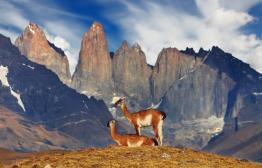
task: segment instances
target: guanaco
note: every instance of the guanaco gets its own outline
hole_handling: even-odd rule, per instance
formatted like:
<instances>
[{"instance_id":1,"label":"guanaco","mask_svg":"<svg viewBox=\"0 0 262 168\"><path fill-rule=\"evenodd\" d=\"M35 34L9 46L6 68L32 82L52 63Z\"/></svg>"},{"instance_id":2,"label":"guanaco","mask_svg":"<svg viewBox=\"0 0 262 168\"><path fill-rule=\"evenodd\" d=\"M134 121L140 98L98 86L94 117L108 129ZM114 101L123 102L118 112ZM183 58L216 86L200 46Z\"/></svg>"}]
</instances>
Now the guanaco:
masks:
<instances>
[{"instance_id":1,"label":"guanaco","mask_svg":"<svg viewBox=\"0 0 262 168\"><path fill-rule=\"evenodd\" d=\"M110 120L107 125L110 129L112 139L119 145L122 146L134 147L145 146L157 146L158 144L157 140L153 138L150 138L146 136L140 136L136 134L118 134L117 131L116 124L116 120Z\"/></svg>"},{"instance_id":2,"label":"guanaco","mask_svg":"<svg viewBox=\"0 0 262 168\"><path fill-rule=\"evenodd\" d=\"M116 103L115 101L115 106L120 106L123 113L129 122L133 124L136 131L137 135L141 135L141 131L140 128L143 127L152 126L156 137L160 143L161 147L163 143L163 134L162 129L163 125L163 121L166 117L166 116L165 112L160 111L156 109L149 109L138 111L139 112L130 113L127 108L125 101L125 97L121 97Z\"/></svg>"}]
</instances>

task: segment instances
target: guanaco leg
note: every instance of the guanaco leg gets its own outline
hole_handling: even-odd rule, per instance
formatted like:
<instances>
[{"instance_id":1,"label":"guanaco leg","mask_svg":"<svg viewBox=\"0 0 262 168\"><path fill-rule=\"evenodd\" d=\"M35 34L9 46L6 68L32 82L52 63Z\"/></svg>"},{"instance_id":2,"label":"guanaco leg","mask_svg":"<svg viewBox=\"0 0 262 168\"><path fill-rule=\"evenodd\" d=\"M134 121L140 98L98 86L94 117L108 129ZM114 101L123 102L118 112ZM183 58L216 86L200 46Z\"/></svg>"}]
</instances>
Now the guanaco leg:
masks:
<instances>
[{"instance_id":1,"label":"guanaco leg","mask_svg":"<svg viewBox=\"0 0 262 168\"><path fill-rule=\"evenodd\" d=\"M163 125L163 120L160 120L157 126L159 136L160 146L162 146L163 140L163 133L162 129Z\"/></svg>"},{"instance_id":2,"label":"guanaco leg","mask_svg":"<svg viewBox=\"0 0 262 168\"><path fill-rule=\"evenodd\" d=\"M136 132L137 135L141 135L141 131L140 127L136 124L134 124L134 125Z\"/></svg>"},{"instance_id":3,"label":"guanaco leg","mask_svg":"<svg viewBox=\"0 0 262 168\"><path fill-rule=\"evenodd\" d=\"M160 141L159 136L158 129L157 125L153 125L153 129L155 134L156 139L159 141Z\"/></svg>"}]
</instances>

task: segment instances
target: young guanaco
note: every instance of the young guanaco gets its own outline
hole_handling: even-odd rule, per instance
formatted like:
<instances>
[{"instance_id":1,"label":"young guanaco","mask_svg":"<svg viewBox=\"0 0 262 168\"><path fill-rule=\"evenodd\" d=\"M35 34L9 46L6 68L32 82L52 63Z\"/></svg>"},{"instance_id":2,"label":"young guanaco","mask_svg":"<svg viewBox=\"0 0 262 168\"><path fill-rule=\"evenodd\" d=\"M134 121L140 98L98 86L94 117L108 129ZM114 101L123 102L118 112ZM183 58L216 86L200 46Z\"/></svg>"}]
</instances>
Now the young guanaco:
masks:
<instances>
[{"instance_id":1,"label":"young guanaco","mask_svg":"<svg viewBox=\"0 0 262 168\"><path fill-rule=\"evenodd\" d=\"M153 139L155 138L151 138L144 136L140 136L136 134L118 134L116 126L116 120L110 120L107 125L110 129L112 139L119 145L122 146L134 147L145 146L157 146L158 144L157 140Z\"/></svg>"}]
</instances>

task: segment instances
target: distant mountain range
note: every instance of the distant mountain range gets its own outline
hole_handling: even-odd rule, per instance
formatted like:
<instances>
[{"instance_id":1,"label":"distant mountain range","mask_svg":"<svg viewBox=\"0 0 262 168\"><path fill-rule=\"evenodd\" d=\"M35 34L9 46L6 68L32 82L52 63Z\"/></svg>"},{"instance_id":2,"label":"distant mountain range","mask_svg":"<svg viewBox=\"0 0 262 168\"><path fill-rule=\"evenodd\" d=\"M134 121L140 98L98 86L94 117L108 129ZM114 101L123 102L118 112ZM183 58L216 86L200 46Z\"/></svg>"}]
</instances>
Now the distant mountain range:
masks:
<instances>
[{"instance_id":1,"label":"distant mountain range","mask_svg":"<svg viewBox=\"0 0 262 168\"><path fill-rule=\"evenodd\" d=\"M147 64L145 54L137 42L130 47L125 40L118 50L112 54L109 54L106 37L103 27L100 23L94 22L88 31L84 34L79 55L79 60L74 74L70 76L68 60L64 52L46 39L45 35L39 26L33 23L29 23L24 32L17 39L15 43L17 48L12 45L8 39L1 37L0 46L1 50L0 65L9 69L7 79L10 84L9 93L4 95L0 94L1 98L8 95L10 101L3 101L5 107L47 127L52 130L57 130L81 141L80 146L99 145L107 145L110 141L109 135L103 124L110 118L113 117L122 122L122 127L127 131L135 131L128 124L119 109L110 108L110 103L114 97L126 96L129 111L136 111L142 109L153 107L157 104L159 109L168 113L164 125L165 144L187 146L199 149L204 149L224 154L235 155L240 157L261 160L262 131L261 127L262 117L262 75L254 70L247 64L241 61L216 46L207 51L202 49L196 52L191 48L181 51L175 48L164 48L159 54L156 64L152 66ZM12 93L12 88L15 93L19 94L24 107L20 106ZM143 132L152 135L148 129Z\"/></svg>"},{"instance_id":2,"label":"distant mountain range","mask_svg":"<svg viewBox=\"0 0 262 168\"><path fill-rule=\"evenodd\" d=\"M12 45L10 39L1 35L0 38L0 70L1 74L0 79L1 83L0 88L0 124L0 146L16 150L29 151L43 149L73 149L85 146L107 146L111 141L106 125L107 121L113 117L102 100L97 100L93 97L88 98L87 96L78 93L61 82L58 77L44 66L29 61L25 56L21 55L18 49ZM9 120L8 116L12 117Z\"/></svg>"}]
</instances>

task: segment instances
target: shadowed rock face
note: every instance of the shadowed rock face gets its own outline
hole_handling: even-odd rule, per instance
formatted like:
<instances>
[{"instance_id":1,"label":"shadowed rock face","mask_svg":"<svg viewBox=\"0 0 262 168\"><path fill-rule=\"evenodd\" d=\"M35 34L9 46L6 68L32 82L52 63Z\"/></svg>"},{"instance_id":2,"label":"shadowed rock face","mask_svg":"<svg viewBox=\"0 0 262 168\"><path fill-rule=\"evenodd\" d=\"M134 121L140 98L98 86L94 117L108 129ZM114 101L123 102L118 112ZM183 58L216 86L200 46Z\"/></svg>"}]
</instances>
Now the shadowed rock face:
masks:
<instances>
[{"instance_id":1,"label":"shadowed rock face","mask_svg":"<svg viewBox=\"0 0 262 168\"><path fill-rule=\"evenodd\" d=\"M151 80L152 84L152 88L153 100L155 102L159 101L168 91L168 89L178 81L181 80L186 77L187 74L193 69L197 62L196 61L192 56L181 53L180 51L175 48L166 48L161 51L159 55L156 63L154 67L153 68L153 72Z\"/></svg>"},{"instance_id":2,"label":"shadowed rock face","mask_svg":"<svg viewBox=\"0 0 262 168\"><path fill-rule=\"evenodd\" d=\"M182 120L193 120L201 118L207 118L212 116L223 117L226 111L228 99L228 93L233 87L234 81L225 74L209 68L207 65L202 65L201 67L197 67L186 73L183 77L179 79L169 88L164 96L164 101L161 107L165 111L169 114L170 120L174 122L178 122Z\"/></svg>"},{"instance_id":3,"label":"shadowed rock face","mask_svg":"<svg viewBox=\"0 0 262 168\"><path fill-rule=\"evenodd\" d=\"M112 68L110 56L108 51L108 47L103 27L100 23L94 22L89 30L84 34L83 39L81 44L81 48L79 56L79 61L72 79L72 87L77 89L79 91L84 93L88 95L93 95L98 97L102 94L106 95L110 91L111 93L112 85Z\"/></svg>"},{"instance_id":4,"label":"shadowed rock face","mask_svg":"<svg viewBox=\"0 0 262 168\"><path fill-rule=\"evenodd\" d=\"M127 96L132 99L138 103L142 106L149 106L151 102L150 85L151 68L147 64L145 55L138 44L134 44L130 49L127 43L128 42L124 41L119 49L118 49L113 58L113 75L115 90L117 95L123 95Z\"/></svg>"},{"instance_id":5,"label":"shadowed rock face","mask_svg":"<svg viewBox=\"0 0 262 168\"><path fill-rule=\"evenodd\" d=\"M242 116L238 113L246 108L251 103L251 99L248 97L254 97L252 93L260 93L262 90L262 75L258 73L241 61L235 58L230 54L224 52L217 47L213 47L211 51L205 51L202 49L197 53L191 50L183 51L186 54L192 54L190 58L196 61L192 69L187 72L185 76L175 81L168 91L163 97L163 102L161 105L160 109L168 113L167 128L167 134L171 135L174 132L175 139L174 144L194 146L195 148L204 147L212 136L218 134L223 129L224 132L229 132L235 129L234 118ZM213 123L212 116L216 117L218 122L222 118L222 124L215 124L207 130L204 125L194 122L200 119L209 119L205 121L206 125ZM254 109L249 108L245 113L253 113ZM174 128L168 126L173 124L180 124ZM219 132L213 131L211 130L215 128L220 128ZM261 115L258 115L258 111L256 111L257 117L261 119ZM249 120L246 116L240 120ZM186 135L187 132L191 132L191 134ZM245 124L240 127L245 128ZM254 121L252 118L250 121ZM195 130L192 133L191 130ZM186 136L189 138L185 139Z\"/></svg>"},{"instance_id":6,"label":"shadowed rock face","mask_svg":"<svg viewBox=\"0 0 262 168\"><path fill-rule=\"evenodd\" d=\"M227 122L227 126L222 133L218 136L212 139L209 143L204 149L205 150L217 153L224 155L233 156L241 158L249 159L257 161L262 162L261 152L262 138L262 123L261 121L262 115L261 111L262 107L262 95L252 95L245 98L249 100L244 101L243 108L239 111L238 118L238 132L233 129L229 129L230 125L234 125L234 122Z\"/></svg>"},{"instance_id":7,"label":"shadowed rock face","mask_svg":"<svg viewBox=\"0 0 262 168\"><path fill-rule=\"evenodd\" d=\"M84 95L78 93L61 82L55 74L41 65L31 62L25 56L20 55L16 47L11 44L10 39L6 38L1 35L0 38L0 70L5 69L6 75L2 75L2 70L1 73L0 92L0 105L20 114L23 117L30 121L42 124L44 126L51 131L58 131L68 135L77 139L86 146L105 146L111 142L110 135L106 126L107 121L112 118L112 117L105 104L102 100L98 101L92 97L90 98ZM7 80L8 84L3 81ZM20 104L18 100L21 100ZM22 107L23 104L24 110Z\"/></svg>"},{"instance_id":8,"label":"shadowed rock face","mask_svg":"<svg viewBox=\"0 0 262 168\"><path fill-rule=\"evenodd\" d=\"M71 76L70 73L69 69L69 65L67 57L63 51L47 40L45 35L43 31L35 24L31 22L30 22L28 26L24 30L23 34L16 39L15 44L19 49L22 55L25 55L30 60L37 63L44 65L49 69L56 73L59 77L64 83L69 84Z\"/></svg>"}]
</instances>

